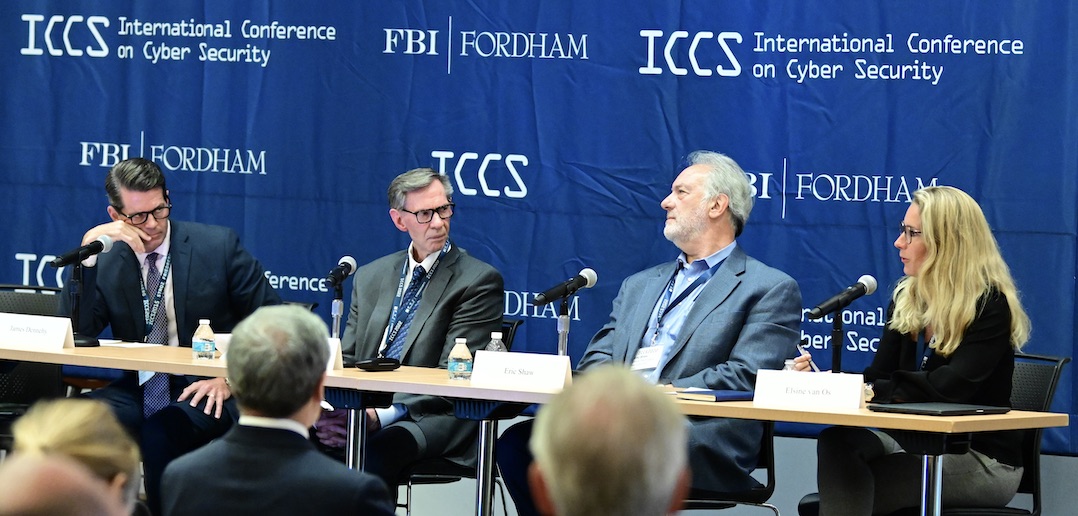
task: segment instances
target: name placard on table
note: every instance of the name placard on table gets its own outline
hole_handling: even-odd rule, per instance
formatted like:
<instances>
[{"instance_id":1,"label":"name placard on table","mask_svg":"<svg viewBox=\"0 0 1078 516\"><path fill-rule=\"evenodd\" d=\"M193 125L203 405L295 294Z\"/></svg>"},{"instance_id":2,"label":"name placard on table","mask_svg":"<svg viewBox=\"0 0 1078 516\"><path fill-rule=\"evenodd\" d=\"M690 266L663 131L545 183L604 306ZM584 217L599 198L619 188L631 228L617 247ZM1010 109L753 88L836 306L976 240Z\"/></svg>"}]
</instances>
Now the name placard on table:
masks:
<instances>
[{"instance_id":1,"label":"name placard on table","mask_svg":"<svg viewBox=\"0 0 1078 516\"><path fill-rule=\"evenodd\" d=\"M57 351L61 349L74 347L73 334L70 319L62 317L0 313L0 347L11 349L19 349Z\"/></svg>"},{"instance_id":2,"label":"name placard on table","mask_svg":"<svg viewBox=\"0 0 1078 516\"><path fill-rule=\"evenodd\" d=\"M497 352L478 350L475 355L471 380L473 386L500 388L517 388L540 391L557 392L571 384L571 368L569 356L514 352Z\"/></svg>"},{"instance_id":3,"label":"name placard on table","mask_svg":"<svg viewBox=\"0 0 1078 516\"><path fill-rule=\"evenodd\" d=\"M758 370L753 405L766 408L787 409L816 409L855 410L862 406L864 394L863 383L863 375L842 373L836 374L770 370Z\"/></svg>"}]
</instances>

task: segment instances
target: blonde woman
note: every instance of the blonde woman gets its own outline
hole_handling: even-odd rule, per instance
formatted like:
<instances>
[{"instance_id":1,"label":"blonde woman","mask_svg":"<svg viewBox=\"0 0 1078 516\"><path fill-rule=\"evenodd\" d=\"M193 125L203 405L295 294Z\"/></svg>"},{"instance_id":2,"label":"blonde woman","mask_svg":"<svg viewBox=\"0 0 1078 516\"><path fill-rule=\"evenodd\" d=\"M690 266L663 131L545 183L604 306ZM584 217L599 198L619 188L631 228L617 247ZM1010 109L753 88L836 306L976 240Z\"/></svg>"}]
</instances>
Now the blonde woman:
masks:
<instances>
[{"instance_id":1,"label":"blonde woman","mask_svg":"<svg viewBox=\"0 0 1078 516\"><path fill-rule=\"evenodd\" d=\"M137 445L118 422L107 405L95 400L70 398L38 402L13 424L12 430L14 441L14 453L20 456L66 456L85 466L98 477L106 482L110 494L120 501L130 514L135 510L140 482L139 469L140 457Z\"/></svg>"},{"instance_id":2,"label":"blonde woman","mask_svg":"<svg viewBox=\"0 0 1078 516\"><path fill-rule=\"evenodd\" d=\"M1030 322L1020 303L1015 284L979 205L967 194L953 187L935 186L915 191L895 242L905 275L894 289L886 327L872 364L864 372L865 382L872 382L875 402L944 401L1009 407L1015 352L1028 340ZM883 514L919 504L921 456L904 452L900 444L886 432L860 428L832 427L821 432L818 443L818 479L821 515L856 515ZM969 453L946 455L943 462L943 503L969 506L1004 506L1013 498L1022 475L1021 431L974 433ZM808 357L798 360L800 370L807 366Z\"/></svg>"}]
</instances>

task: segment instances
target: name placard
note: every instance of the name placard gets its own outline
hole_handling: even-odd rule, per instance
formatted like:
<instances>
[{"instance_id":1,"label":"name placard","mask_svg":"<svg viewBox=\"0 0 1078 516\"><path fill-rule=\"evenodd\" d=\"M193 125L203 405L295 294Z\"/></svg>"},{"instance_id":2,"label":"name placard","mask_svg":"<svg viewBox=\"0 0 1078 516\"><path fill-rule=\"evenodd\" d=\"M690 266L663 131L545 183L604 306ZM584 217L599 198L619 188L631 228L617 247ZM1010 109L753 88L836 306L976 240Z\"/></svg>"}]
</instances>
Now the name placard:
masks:
<instances>
[{"instance_id":1,"label":"name placard","mask_svg":"<svg viewBox=\"0 0 1078 516\"><path fill-rule=\"evenodd\" d=\"M341 342L339 338L330 337L327 341L330 353L327 365L327 372L343 369L343 364Z\"/></svg>"},{"instance_id":2,"label":"name placard","mask_svg":"<svg viewBox=\"0 0 1078 516\"><path fill-rule=\"evenodd\" d=\"M569 356L514 352L497 352L478 350L475 355L471 380L472 386L503 388L517 388L536 391L557 392L571 384L571 368Z\"/></svg>"},{"instance_id":3,"label":"name placard","mask_svg":"<svg viewBox=\"0 0 1078 516\"><path fill-rule=\"evenodd\" d=\"M754 406L784 409L811 409L856 410L863 404L863 375L842 373L813 373L793 371L758 370L753 402Z\"/></svg>"},{"instance_id":4,"label":"name placard","mask_svg":"<svg viewBox=\"0 0 1078 516\"><path fill-rule=\"evenodd\" d=\"M73 334L70 320L66 317L43 316L0 313L0 347L11 349L21 349L53 351L74 347Z\"/></svg>"}]
</instances>

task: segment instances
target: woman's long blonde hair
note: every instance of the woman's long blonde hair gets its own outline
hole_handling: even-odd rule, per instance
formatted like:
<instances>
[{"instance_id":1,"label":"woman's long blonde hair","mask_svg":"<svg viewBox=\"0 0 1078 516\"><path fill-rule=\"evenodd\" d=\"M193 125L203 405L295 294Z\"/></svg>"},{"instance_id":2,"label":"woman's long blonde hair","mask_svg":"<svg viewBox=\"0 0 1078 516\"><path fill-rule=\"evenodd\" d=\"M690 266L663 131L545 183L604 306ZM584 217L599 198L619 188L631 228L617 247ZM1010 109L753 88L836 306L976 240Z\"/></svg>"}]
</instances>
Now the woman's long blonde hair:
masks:
<instances>
[{"instance_id":1,"label":"woman's long blonde hair","mask_svg":"<svg viewBox=\"0 0 1078 516\"><path fill-rule=\"evenodd\" d=\"M913 202L920 210L922 237L926 251L925 258L916 276L906 276L898 283L893 294L895 309L889 327L904 334L914 334L931 325L934 339L933 348L943 356L950 356L957 348L981 306L977 302L987 291L995 289L1007 298L1011 314L1011 344L1017 350L1029 339L1030 321L1021 305L1013 278L981 209L974 199L960 189L944 186L933 186L917 190L913 195Z\"/></svg>"},{"instance_id":2,"label":"woman's long blonde hair","mask_svg":"<svg viewBox=\"0 0 1078 516\"><path fill-rule=\"evenodd\" d=\"M118 421L108 406L97 400L72 398L61 399L37 402L12 425L14 453L30 455L61 455L66 456L84 465L98 477L107 482L111 482L121 473L126 477L124 502L131 508L137 498L140 481L139 468L140 458L138 446Z\"/></svg>"}]
</instances>

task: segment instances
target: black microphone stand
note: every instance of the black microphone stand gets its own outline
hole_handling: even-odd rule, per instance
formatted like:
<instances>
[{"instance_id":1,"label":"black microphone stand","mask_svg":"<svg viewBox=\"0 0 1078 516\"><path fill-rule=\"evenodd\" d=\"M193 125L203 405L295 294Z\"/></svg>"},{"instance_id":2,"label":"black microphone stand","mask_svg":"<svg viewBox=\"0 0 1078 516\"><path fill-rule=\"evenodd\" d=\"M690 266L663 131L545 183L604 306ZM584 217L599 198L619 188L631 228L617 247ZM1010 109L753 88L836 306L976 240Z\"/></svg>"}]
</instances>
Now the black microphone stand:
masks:
<instances>
[{"instance_id":1,"label":"black microphone stand","mask_svg":"<svg viewBox=\"0 0 1078 516\"><path fill-rule=\"evenodd\" d=\"M832 373L842 373L841 363L842 349L844 342L842 316L842 311L849 304L848 302L839 305L832 314L833 320L831 345L832 343Z\"/></svg>"},{"instance_id":2,"label":"black microphone stand","mask_svg":"<svg viewBox=\"0 0 1078 516\"><path fill-rule=\"evenodd\" d=\"M100 344L99 340L94 337L79 334L80 301L82 286L82 281L83 269L80 259L72 264L73 268L71 279L69 281L70 289L69 293L70 299L71 312L70 317L73 330L73 339L75 347L98 347Z\"/></svg>"},{"instance_id":3,"label":"black microphone stand","mask_svg":"<svg viewBox=\"0 0 1078 516\"><path fill-rule=\"evenodd\" d=\"M343 313L343 286L344 281L343 280L334 284L334 298L331 305L332 321L332 330L331 337L339 339L340 337L340 326Z\"/></svg>"}]
</instances>

